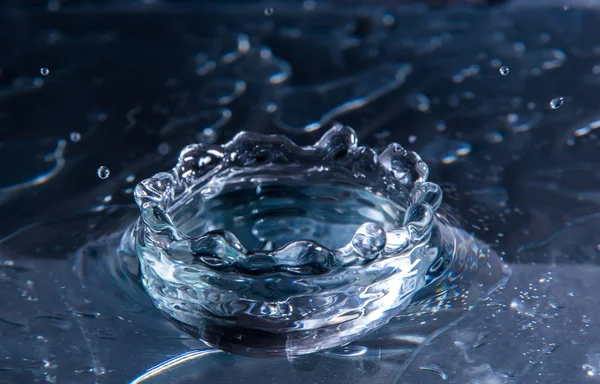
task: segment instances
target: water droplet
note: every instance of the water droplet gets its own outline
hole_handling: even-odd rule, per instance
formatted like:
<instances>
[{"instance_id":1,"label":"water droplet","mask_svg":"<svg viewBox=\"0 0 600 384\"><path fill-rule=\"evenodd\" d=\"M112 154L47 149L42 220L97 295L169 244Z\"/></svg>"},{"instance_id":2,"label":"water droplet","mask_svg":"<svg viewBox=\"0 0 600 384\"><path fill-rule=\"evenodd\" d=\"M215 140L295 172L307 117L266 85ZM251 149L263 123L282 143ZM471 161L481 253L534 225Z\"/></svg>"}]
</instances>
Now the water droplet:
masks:
<instances>
[{"instance_id":1,"label":"water droplet","mask_svg":"<svg viewBox=\"0 0 600 384\"><path fill-rule=\"evenodd\" d=\"M104 166L100 166L97 171L97 174L100 179L107 179L110 175L110 170L108 167Z\"/></svg>"},{"instance_id":2,"label":"water droplet","mask_svg":"<svg viewBox=\"0 0 600 384\"><path fill-rule=\"evenodd\" d=\"M445 121L438 121L436 124L436 129L438 132L442 132L446 131L447 127L447 125Z\"/></svg>"},{"instance_id":3,"label":"water droplet","mask_svg":"<svg viewBox=\"0 0 600 384\"><path fill-rule=\"evenodd\" d=\"M508 75L510 71L509 67L505 66L503 66L499 68L499 70L500 74L504 76Z\"/></svg>"},{"instance_id":4,"label":"water droplet","mask_svg":"<svg viewBox=\"0 0 600 384\"><path fill-rule=\"evenodd\" d=\"M396 21L395 17L391 14L385 14L382 18L382 22L384 26L389 27L393 26L394 25Z\"/></svg>"},{"instance_id":5,"label":"water droplet","mask_svg":"<svg viewBox=\"0 0 600 384\"><path fill-rule=\"evenodd\" d=\"M315 9L317 4L315 0L305 0L302 5L303 9L307 11L310 11Z\"/></svg>"},{"instance_id":6,"label":"water droplet","mask_svg":"<svg viewBox=\"0 0 600 384\"><path fill-rule=\"evenodd\" d=\"M202 132L203 137L207 140L211 141L215 139L217 135L216 131L212 128L210 127L206 127Z\"/></svg>"},{"instance_id":7,"label":"water droplet","mask_svg":"<svg viewBox=\"0 0 600 384\"><path fill-rule=\"evenodd\" d=\"M416 142L417 140L417 136L413 135L409 136L408 139L409 143L411 143L411 144Z\"/></svg>"},{"instance_id":8,"label":"water droplet","mask_svg":"<svg viewBox=\"0 0 600 384\"><path fill-rule=\"evenodd\" d=\"M499 143L503 141L503 135L499 132L495 131L493 132L489 132L484 135L485 139L491 143Z\"/></svg>"},{"instance_id":9,"label":"water droplet","mask_svg":"<svg viewBox=\"0 0 600 384\"><path fill-rule=\"evenodd\" d=\"M135 175L131 174L126 177L126 182L131 183L135 180Z\"/></svg>"},{"instance_id":10,"label":"water droplet","mask_svg":"<svg viewBox=\"0 0 600 384\"><path fill-rule=\"evenodd\" d=\"M267 16L271 16L273 14L274 10L272 7L269 7L264 9L264 14Z\"/></svg>"},{"instance_id":11,"label":"water droplet","mask_svg":"<svg viewBox=\"0 0 600 384\"><path fill-rule=\"evenodd\" d=\"M500 59L495 58L490 61L490 66L493 68L499 68L501 67L501 63Z\"/></svg>"},{"instance_id":12,"label":"water droplet","mask_svg":"<svg viewBox=\"0 0 600 384\"><path fill-rule=\"evenodd\" d=\"M81 138L81 134L78 132L75 131L70 133L70 140L74 143L75 143L79 142Z\"/></svg>"},{"instance_id":13,"label":"water droplet","mask_svg":"<svg viewBox=\"0 0 600 384\"><path fill-rule=\"evenodd\" d=\"M92 369L92 372L97 375L104 375L106 373L106 369L104 367L100 366L97 366Z\"/></svg>"},{"instance_id":14,"label":"water droplet","mask_svg":"<svg viewBox=\"0 0 600 384\"><path fill-rule=\"evenodd\" d=\"M588 376L594 376L598 374L598 369L590 364L586 364L582 365L582 368Z\"/></svg>"},{"instance_id":15,"label":"water droplet","mask_svg":"<svg viewBox=\"0 0 600 384\"><path fill-rule=\"evenodd\" d=\"M522 42L516 42L513 44L513 48L517 53L522 54L526 49L526 45Z\"/></svg>"},{"instance_id":16,"label":"water droplet","mask_svg":"<svg viewBox=\"0 0 600 384\"><path fill-rule=\"evenodd\" d=\"M47 76L50 72L48 68L42 67L44 68L40 68L40 74L44 76Z\"/></svg>"},{"instance_id":17,"label":"water droplet","mask_svg":"<svg viewBox=\"0 0 600 384\"><path fill-rule=\"evenodd\" d=\"M165 156L170 152L170 146L166 143L160 143L158 147L158 151L160 155Z\"/></svg>"},{"instance_id":18,"label":"water droplet","mask_svg":"<svg viewBox=\"0 0 600 384\"><path fill-rule=\"evenodd\" d=\"M551 109L555 110L561 107L564 103L564 97L557 97L553 99L552 99L549 104Z\"/></svg>"},{"instance_id":19,"label":"water droplet","mask_svg":"<svg viewBox=\"0 0 600 384\"><path fill-rule=\"evenodd\" d=\"M265 108L266 112L270 113L274 113L278 109L278 105L277 104L273 102L270 102L266 104Z\"/></svg>"}]
</instances>

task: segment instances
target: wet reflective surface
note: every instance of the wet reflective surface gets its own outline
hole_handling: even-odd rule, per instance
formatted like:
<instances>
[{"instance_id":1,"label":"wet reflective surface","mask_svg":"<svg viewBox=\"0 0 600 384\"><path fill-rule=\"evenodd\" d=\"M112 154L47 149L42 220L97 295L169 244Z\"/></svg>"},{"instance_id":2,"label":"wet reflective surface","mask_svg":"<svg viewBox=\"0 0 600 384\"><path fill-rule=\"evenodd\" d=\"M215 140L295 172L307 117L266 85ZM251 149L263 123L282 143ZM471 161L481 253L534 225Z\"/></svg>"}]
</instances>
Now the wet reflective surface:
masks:
<instances>
[{"instance_id":1,"label":"wet reflective surface","mask_svg":"<svg viewBox=\"0 0 600 384\"><path fill-rule=\"evenodd\" d=\"M596 38L600 13L586 4L544 6L523 1L495 8L448 8L431 12L420 7L391 10L382 5L338 10L319 2L289 3L265 13L263 5L165 8L158 4L135 3L105 6L52 3L36 9L3 8L0 44L0 138L1 142L0 227L0 382L114 383L147 382L337 382L569 383L600 382L600 348L595 336L599 247L598 103L595 96L600 85L600 52ZM419 153L430 167L430 178L442 187L447 208L457 224L513 266L506 286L466 312L452 312L461 302L438 314L403 312L396 321L349 345L298 358L259 359L215 351L166 320L136 280L135 260L111 264L124 232L139 214L132 193L137 182L173 166L181 149L189 143L224 143L241 130L265 133L285 133L302 145L314 143L335 120L356 128L360 142L379 151L393 141Z\"/></svg>"}]
</instances>

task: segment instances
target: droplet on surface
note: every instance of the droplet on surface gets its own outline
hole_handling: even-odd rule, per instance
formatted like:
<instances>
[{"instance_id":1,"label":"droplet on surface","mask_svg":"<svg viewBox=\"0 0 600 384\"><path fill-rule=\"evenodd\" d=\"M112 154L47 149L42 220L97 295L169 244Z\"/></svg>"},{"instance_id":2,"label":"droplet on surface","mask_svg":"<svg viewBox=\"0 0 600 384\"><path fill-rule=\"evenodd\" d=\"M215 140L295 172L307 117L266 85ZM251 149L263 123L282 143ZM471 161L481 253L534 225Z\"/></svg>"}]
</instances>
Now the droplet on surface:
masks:
<instances>
[{"instance_id":1,"label":"droplet on surface","mask_svg":"<svg viewBox=\"0 0 600 384\"><path fill-rule=\"evenodd\" d=\"M50 72L48 68L42 67L44 68L40 68L40 74L44 76L47 76Z\"/></svg>"},{"instance_id":2,"label":"droplet on surface","mask_svg":"<svg viewBox=\"0 0 600 384\"><path fill-rule=\"evenodd\" d=\"M79 142L81 138L81 134L78 132L75 131L70 133L70 138L71 142L75 143Z\"/></svg>"},{"instance_id":3,"label":"droplet on surface","mask_svg":"<svg viewBox=\"0 0 600 384\"><path fill-rule=\"evenodd\" d=\"M499 73L504 76L508 75L510 71L509 67L505 66L503 66L499 68Z\"/></svg>"},{"instance_id":4,"label":"droplet on surface","mask_svg":"<svg viewBox=\"0 0 600 384\"><path fill-rule=\"evenodd\" d=\"M564 97L557 97L553 99L552 99L549 104L551 109L555 110L561 107L564 103Z\"/></svg>"},{"instance_id":5,"label":"droplet on surface","mask_svg":"<svg viewBox=\"0 0 600 384\"><path fill-rule=\"evenodd\" d=\"M108 167L104 166L100 166L97 171L97 174L100 179L107 179L110 175L110 170Z\"/></svg>"}]
</instances>

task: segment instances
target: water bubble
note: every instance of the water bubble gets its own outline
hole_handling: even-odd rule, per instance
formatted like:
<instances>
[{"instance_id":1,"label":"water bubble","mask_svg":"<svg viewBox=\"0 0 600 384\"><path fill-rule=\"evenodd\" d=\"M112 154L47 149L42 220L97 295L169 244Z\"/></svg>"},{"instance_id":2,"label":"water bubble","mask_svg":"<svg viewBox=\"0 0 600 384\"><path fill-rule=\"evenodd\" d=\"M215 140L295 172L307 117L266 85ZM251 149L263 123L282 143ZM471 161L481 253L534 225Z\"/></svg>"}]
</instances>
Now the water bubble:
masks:
<instances>
[{"instance_id":1,"label":"water bubble","mask_svg":"<svg viewBox=\"0 0 600 384\"><path fill-rule=\"evenodd\" d=\"M561 107L564 103L564 97L557 97L553 99L552 99L549 104L551 109L555 110Z\"/></svg>"},{"instance_id":2,"label":"water bubble","mask_svg":"<svg viewBox=\"0 0 600 384\"><path fill-rule=\"evenodd\" d=\"M504 76L508 75L510 71L509 67L505 66L503 66L499 68L499 70L500 74Z\"/></svg>"},{"instance_id":3,"label":"water bubble","mask_svg":"<svg viewBox=\"0 0 600 384\"><path fill-rule=\"evenodd\" d=\"M44 68L40 68L40 74L44 76L47 76L50 72L48 68L42 67Z\"/></svg>"},{"instance_id":4,"label":"water bubble","mask_svg":"<svg viewBox=\"0 0 600 384\"><path fill-rule=\"evenodd\" d=\"M110 175L110 170L108 167L104 166L100 166L97 171L97 174L100 179L107 179Z\"/></svg>"},{"instance_id":5,"label":"water bubble","mask_svg":"<svg viewBox=\"0 0 600 384\"><path fill-rule=\"evenodd\" d=\"M269 7L264 9L264 14L267 16L271 16L273 14L274 10L272 7Z\"/></svg>"},{"instance_id":6,"label":"water bubble","mask_svg":"<svg viewBox=\"0 0 600 384\"><path fill-rule=\"evenodd\" d=\"M78 132L75 131L70 133L70 140L74 143L75 143L79 142L81 138L81 134Z\"/></svg>"}]
</instances>

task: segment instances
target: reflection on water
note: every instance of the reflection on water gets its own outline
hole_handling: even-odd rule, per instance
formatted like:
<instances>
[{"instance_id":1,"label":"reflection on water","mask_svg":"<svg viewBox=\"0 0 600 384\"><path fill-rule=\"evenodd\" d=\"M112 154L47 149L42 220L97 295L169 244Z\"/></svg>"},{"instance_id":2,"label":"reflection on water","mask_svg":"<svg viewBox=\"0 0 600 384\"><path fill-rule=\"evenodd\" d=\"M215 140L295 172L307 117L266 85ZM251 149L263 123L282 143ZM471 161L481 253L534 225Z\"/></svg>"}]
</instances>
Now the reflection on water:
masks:
<instances>
[{"instance_id":1,"label":"reflection on water","mask_svg":"<svg viewBox=\"0 0 600 384\"><path fill-rule=\"evenodd\" d=\"M0 189L0 294L4 300L0 320L0 381L15 382L152 382L236 382L242 376L275 383L351 381L369 383L418 382L593 382L600 379L600 352L593 330L597 322L598 237L598 135L597 94L600 78L597 34L598 11L591 7L547 7L522 0L495 9L458 7L429 12L420 7L388 8L386 3L342 11L321 1L298 4L259 6L250 5L171 8L152 2L117 3L103 7L71 4L0 13L6 38L0 41L4 57L0 63L0 139L4 154ZM444 298L450 305L423 312L420 305L405 308L386 325L355 341L314 355L263 359L218 352L174 326L154 307L140 280L137 258L110 251L120 248L121 236L139 214L133 202L133 184L171 167L181 148L190 143L224 143L240 131L287 134L300 144L313 143L334 120L355 127L361 142L381 152L391 141L402 142L425 157L433 179L443 188L445 204L439 211L453 237L462 239L457 251L495 261L494 253L512 263L512 275L506 286L478 304L463 299L487 296L476 283L490 276L462 271L459 295ZM414 303L434 296L448 286L429 283L432 289L412 298ZM267 224L239 233L260 243ZM96 173L102 165L110 169L110 177L101 180ZM297 230L311 227L298 222Z\"/></svg>"}]
</instances>

